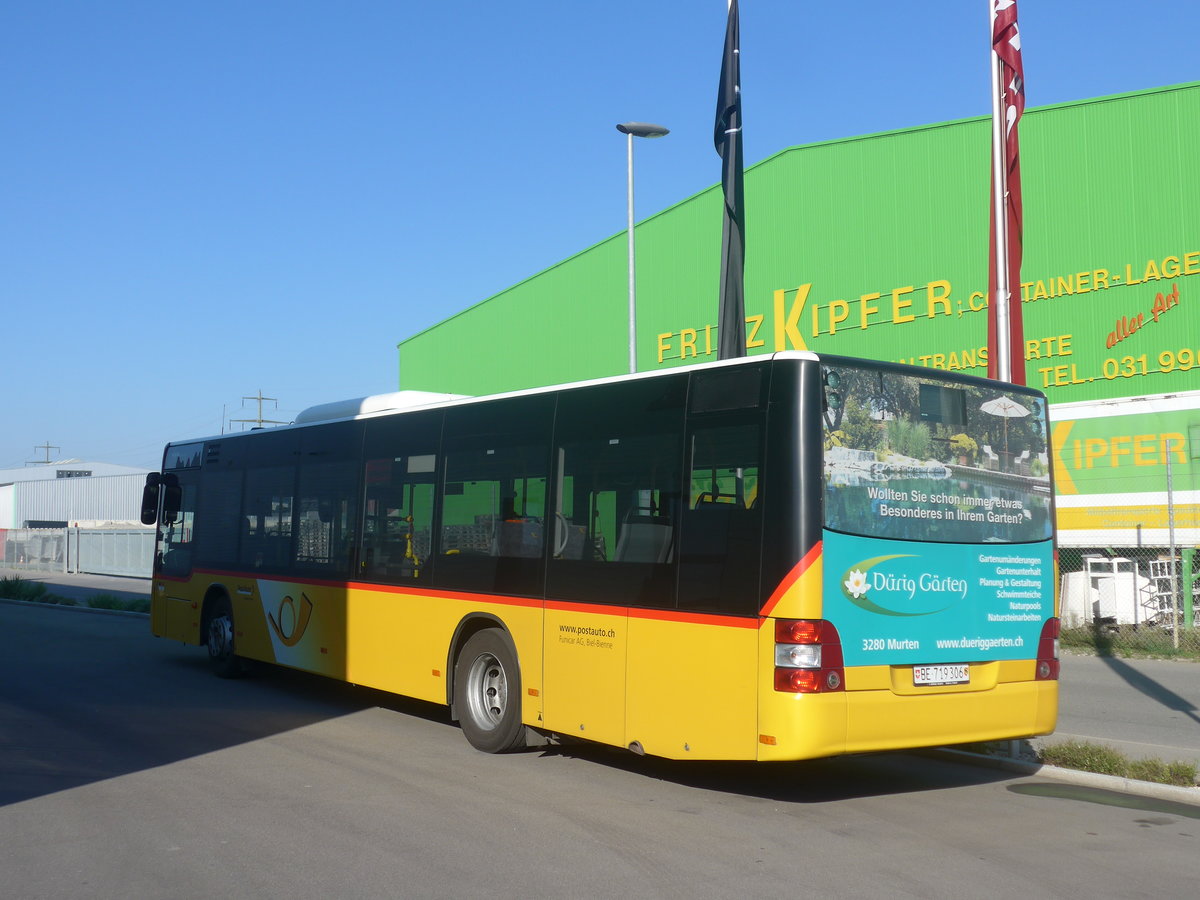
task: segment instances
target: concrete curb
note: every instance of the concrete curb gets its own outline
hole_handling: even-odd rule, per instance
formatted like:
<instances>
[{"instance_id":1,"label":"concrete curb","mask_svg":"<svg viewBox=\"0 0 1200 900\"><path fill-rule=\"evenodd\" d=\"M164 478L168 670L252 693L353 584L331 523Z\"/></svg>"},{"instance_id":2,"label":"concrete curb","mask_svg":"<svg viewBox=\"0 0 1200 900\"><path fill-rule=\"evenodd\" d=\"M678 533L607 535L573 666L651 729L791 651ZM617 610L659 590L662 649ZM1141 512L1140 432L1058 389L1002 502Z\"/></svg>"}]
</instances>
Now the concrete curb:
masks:
<instances>
[{"instance_id":1,"label":"concrete curb","mask_svg":"<svg viewBox=\"0 0 1200 900\"><path fill-rule=\"evenodd\" d=\"M0 603L39 608L51 608L70 611L130 617L149 618L149 614L133 611L95 608L84 605L69 605L44 602L28 601L12 598L0 598Z\"/></svg>"},{"instance_id":2,"label":"concrete curb","mask_svg":"<svg viewBox=\"0 0 1200 900\"><path fill-rule=\"evenodd\" d=\"M946 748L927 751L933 756L954 762L997 769L1027 776L1039 775L1072 784L1157 799L1200 806L1200 789L1160 784L1023 761L1005 757L994 757Z\"/></svg>"}]
</instances>

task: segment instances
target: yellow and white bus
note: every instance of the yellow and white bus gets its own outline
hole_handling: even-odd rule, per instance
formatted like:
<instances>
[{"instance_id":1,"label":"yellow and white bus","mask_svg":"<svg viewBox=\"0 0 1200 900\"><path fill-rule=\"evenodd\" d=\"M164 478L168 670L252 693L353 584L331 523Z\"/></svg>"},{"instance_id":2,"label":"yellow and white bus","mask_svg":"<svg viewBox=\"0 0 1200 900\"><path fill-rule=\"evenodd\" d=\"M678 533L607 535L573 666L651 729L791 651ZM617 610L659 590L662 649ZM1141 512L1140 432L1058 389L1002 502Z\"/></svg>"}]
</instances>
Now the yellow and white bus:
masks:
<instances>
[{"instance_id":1,"label":"yellow and white bus","mask_svg":"<svg viewBox=\"0 0 1200 900\"><path fill-rule=\"evenodd\" d=\"M206 647L217 675L237 676L251 659L278 664L449 706L470 744L489 753L516 749L536 736L574 737L675 759L793 760L868 751L1037 735L1053 731L1057 708L1057 619L1045 400L1037 391L929 369L791 352L479 398L398 394L312 408L289 426L170 444L160 473L149 475L142 518L158 524L151 620L153 634Z\"/></svg>"}]
</instances>

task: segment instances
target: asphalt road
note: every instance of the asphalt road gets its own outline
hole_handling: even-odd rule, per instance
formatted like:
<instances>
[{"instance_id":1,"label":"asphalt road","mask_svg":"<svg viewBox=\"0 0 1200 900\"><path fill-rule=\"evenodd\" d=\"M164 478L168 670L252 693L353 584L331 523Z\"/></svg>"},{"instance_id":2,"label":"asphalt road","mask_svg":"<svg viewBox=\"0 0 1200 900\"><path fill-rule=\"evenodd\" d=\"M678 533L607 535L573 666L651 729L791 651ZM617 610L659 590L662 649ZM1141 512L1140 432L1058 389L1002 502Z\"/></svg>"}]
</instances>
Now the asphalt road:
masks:
<instances>
[{"instance_id":1,"label":"asphalt road","mask_svg":"<svg viewBox=\"0 0 1200 900\"><path fill-rule=\"evenodd\" d=\"M1173 804L901 754L773 766L670 763L582 745L495 757L473 751L440 709L286 670L267 668L257 678L226 682L209 676L202 651L150 638L144 618L91 615L60 609L0 604L0 868L5 898L252 897L703 897L782 896L966 898L1012 894L1025 897L1192 897L1200 864L1200 806Z\"/></svg>"}]
</instances>

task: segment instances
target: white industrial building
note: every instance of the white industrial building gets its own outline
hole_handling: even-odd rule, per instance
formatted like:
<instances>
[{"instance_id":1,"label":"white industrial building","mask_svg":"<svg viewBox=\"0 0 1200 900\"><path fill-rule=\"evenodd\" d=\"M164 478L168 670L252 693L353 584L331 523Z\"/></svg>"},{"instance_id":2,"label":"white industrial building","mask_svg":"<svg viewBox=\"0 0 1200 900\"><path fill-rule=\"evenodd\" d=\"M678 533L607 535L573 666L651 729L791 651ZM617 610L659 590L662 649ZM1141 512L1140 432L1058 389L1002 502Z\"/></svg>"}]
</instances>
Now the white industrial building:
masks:
<instances>
[{"instance_id":1,"label":"white industrial building","mask_svg":"<svg viewBox=\"0 0 1200 900\"><path fill-rule=\"evenodd\" d=\"M124 526L140 526L140 502L146 474L151 470L106 463L70 459L14 469L0 469L0 529Z\"/></svg>"}]
</instances>

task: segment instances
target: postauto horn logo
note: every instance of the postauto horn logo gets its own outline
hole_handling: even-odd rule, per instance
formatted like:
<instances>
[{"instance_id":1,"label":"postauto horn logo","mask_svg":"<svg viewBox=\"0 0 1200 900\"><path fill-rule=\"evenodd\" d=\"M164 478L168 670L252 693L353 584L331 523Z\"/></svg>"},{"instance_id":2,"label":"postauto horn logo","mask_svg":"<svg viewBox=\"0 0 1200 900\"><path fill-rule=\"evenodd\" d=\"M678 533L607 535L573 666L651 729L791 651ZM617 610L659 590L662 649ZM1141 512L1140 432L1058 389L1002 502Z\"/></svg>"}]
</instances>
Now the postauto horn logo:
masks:
<instances>
[{"instance_id":1,"label":"postauto horn logo","mask_svg":"<svg viewBox=\"0 0 1200 900\"><path fill-rule=\"evenodd\" d=\"M913 617L931 615L942 612L966 597L968 582L964 579L923 571L915 571L913 564L883 565L894 560L919 560L917 556L909 554L895 554L869 558L852 565L843 575L841 581L842 592L849 601L865 611L879 615L899 617ZM939 604L934 608L921 608L927 602ZM874 593L880 602L869 597L868 593ZM889 606L883 605L884 597ZM918 593L922 601L918 603Z\"/></svg>"}]
</instances>

